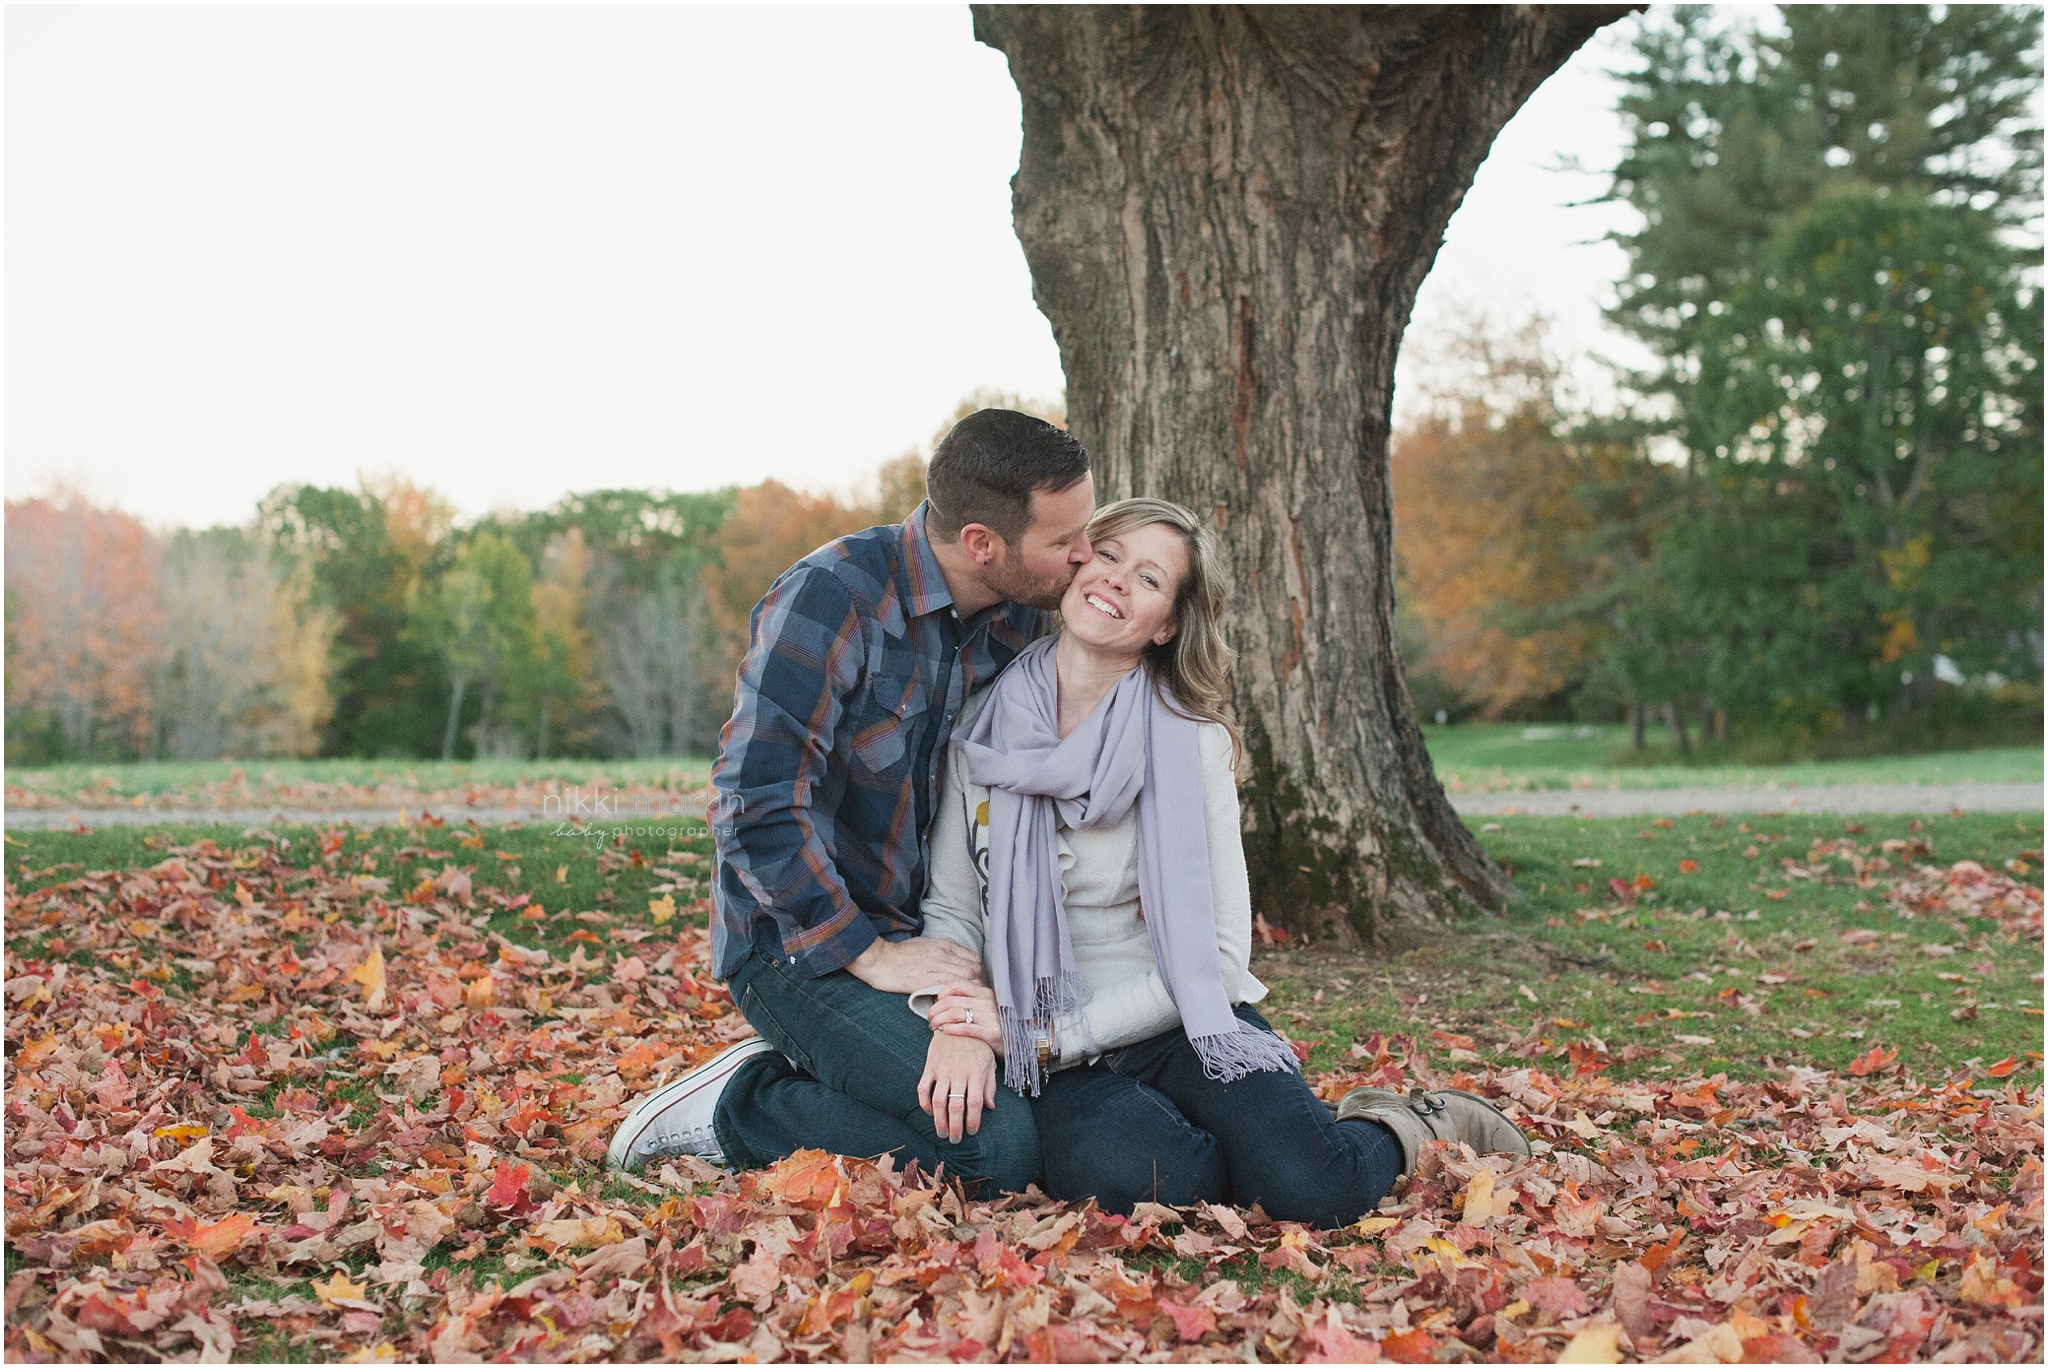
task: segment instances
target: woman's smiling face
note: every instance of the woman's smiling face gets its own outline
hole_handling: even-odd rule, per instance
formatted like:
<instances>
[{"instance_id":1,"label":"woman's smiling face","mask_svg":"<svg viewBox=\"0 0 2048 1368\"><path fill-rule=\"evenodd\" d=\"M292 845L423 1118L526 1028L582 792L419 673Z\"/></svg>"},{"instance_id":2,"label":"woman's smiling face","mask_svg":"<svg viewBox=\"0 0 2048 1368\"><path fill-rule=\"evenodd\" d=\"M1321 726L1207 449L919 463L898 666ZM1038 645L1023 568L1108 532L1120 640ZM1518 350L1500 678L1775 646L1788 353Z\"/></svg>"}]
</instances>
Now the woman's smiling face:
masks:
<instances>
[{"instance_id":1,"label":"woman's smiling face","mask_svg":"<svg viewBox=\"0 0 2048 1368\"><path fill-rule=\"evenodd\" d=\"M1093 558L1078 570L1061 603L1063 628L1096 649L1139 657L1149 646L1170 641L1177 629L1174 611L1176 596L1189 568L1187 550L1181 534L1165 523L1150 523L1093 544Z\"/></svg>"}]
</instances>

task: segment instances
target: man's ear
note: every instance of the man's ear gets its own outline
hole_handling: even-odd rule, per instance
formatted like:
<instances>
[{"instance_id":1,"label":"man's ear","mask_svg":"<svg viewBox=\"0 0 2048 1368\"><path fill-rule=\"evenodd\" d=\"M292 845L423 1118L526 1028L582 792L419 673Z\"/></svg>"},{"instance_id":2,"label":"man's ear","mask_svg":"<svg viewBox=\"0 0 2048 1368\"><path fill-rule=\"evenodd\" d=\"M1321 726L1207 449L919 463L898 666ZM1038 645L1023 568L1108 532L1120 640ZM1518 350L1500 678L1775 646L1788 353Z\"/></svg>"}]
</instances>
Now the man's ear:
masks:
<instances>
[{"instance_id":1,"label":"man's ear","mask_svg":"<svg viewBox=\"0 0 2048 1368\"><path fill-rule=\"evenodd\" d=\"M1004 547L1003 538L985 525L977 523L971 523L964 526L959 535L960 544L971 560L979 567L987 568L1002 558Z\"/></svg>"}]
</instances>

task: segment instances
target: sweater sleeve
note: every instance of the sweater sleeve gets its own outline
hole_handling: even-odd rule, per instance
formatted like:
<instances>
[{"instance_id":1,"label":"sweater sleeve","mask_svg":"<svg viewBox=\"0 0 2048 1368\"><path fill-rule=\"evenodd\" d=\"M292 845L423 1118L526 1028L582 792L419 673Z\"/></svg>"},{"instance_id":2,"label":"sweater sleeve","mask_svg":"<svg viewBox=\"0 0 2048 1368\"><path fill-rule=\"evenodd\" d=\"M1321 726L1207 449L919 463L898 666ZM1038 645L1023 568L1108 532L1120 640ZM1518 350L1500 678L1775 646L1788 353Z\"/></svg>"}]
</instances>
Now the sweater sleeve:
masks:
<instances>
[{"instance_id":1,"label":"sweater sleeve","mask_svg":"<svg viewBox=\"0 0 2048 1368\"><path fill-rule=\"evenodd\" d=\"M922 908L924 923L922 936L947 938L979 955L984 955L986 922L985 902L973 862L967 785L963 767L948 750L942 791L930 835L927 882Z\"/></svg>"},{"instance_id":2,"label":"sweater sleeve","mask_svg":"<svg viewBox=\"0 0 2048 1368\"><path fill-rule=\"evenodd\" d=\"M1243 849L1230 736L1220 725L1204 723L1199 729L1214 922L1220 966L1226 993L1233 1003L1263 999L1266 989L1248 972L1252 933L1247 869ZM1181 1019L1155 963L1147 972L1098 989L1078 1012L1063 1015L1059 1023L1060 1062L1064 1065L1081 1063L1099 1054L1155 1036L1181 1025Z\"/></svg>"}]
</instances>

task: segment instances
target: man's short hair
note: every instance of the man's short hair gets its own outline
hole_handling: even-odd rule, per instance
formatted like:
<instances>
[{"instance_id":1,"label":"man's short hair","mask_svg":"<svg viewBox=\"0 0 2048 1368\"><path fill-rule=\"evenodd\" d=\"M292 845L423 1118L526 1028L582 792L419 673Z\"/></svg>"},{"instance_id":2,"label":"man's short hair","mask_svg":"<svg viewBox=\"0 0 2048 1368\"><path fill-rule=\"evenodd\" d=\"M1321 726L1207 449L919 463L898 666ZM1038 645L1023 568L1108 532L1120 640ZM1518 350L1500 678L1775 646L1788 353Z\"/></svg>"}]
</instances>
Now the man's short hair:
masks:
<instances>
[{"instance_id":1,"label":"man's short hair","mask_svg":"<svg viewBox=\"0 0 2048 1368\"><path fill-rule=\"evenodd\" d=\"M1090 474L1088 452L1071 434L1041 419L1013 410L990 408L976 411L958 421L939 444L925 475L930 506L929 525L943 539L952 540L969 524L983 523L1014 547L1030 524L1032 491L1058 493Z\"/></svg>"}]
</instances>

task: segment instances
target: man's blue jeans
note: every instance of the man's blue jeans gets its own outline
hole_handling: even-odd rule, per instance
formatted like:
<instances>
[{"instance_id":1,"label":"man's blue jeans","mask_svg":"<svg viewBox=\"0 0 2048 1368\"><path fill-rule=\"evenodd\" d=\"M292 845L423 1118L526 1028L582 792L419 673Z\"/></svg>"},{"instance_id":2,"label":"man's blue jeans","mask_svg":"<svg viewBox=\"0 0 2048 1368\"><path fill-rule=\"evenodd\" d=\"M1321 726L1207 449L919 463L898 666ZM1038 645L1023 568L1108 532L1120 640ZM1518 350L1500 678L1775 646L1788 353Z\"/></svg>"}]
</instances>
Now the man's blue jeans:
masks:
<instances>
[{"instance_id":1,"label":"man's blue jeans","mask_svg":"<svg viewBox=\"0 0 2048 1368\"><path fill-rule=\"evenodd\" d=\"M760 1167L806 1147L866 1158L892 1153L900 1165L914 1158L926 1173L944 1170L980 1187L985 1197L1042 1182L1040 1151L1031 1109L1024 1099L1003 1088L993 1109L984 1112L979 1131L954 1144L939 1138L932 1117L919 1107L916 1094L932 1034L924 1020L911 1011L906 997L875 990L843 970L815 978L800 977L767 945L758 945L728 984L746 1020L781 1054L762 1054L742 1067L726 1085L712 1120L722 1150L734 1167Z\"/></svg>"},{"instance_id":2,"label":"man's blue jeans","mask_svg":"<svg viewBox=\"0 0 2048 1368\"><path fill-rule=\"evenodd\" d=\"M1247 1207L1256 1202L1272 1217L1322 1228L1341 1228L1373 1210L1403 1171L1402 1151L1393 1132L1376 1122L1356 1118L1339 1123L1298 1072L1258 1071L1228 1085L1211 1079L1183 1030L1177 1029L1107 1054L1092 1064L1049 1074L1032 1106L1045 1156L1048 1195L1071 1201L1094 1195L1105 1210L1127 1214L1139 1200L1181 1206L1207 1201ZM1260 1029L1271 1029L1251 1005L1239 1005L1235 1014Z\"/></svg>"}]
</instances>

